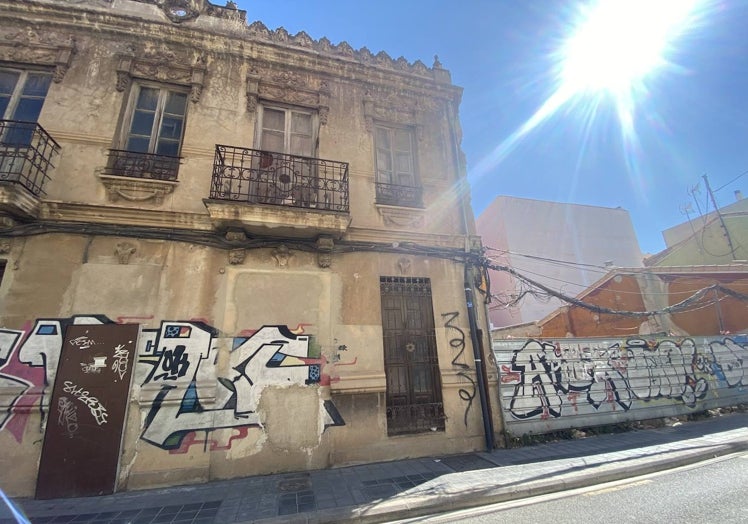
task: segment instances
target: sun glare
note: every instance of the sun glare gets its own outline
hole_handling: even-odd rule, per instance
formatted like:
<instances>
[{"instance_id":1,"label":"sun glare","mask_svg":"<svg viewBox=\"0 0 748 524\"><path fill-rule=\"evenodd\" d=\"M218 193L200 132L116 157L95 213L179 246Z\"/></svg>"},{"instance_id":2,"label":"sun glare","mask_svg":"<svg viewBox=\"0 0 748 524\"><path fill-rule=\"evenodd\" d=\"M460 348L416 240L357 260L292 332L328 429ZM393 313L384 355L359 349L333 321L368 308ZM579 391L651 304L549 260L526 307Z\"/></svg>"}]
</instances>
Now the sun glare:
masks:
<instances>
[{"instance_id":1,"label":"sun glare","mask_svg":"<svg viewBox=\"0 0 748 524\"><path fill-rule=\"evenodd\" d=\"M649 74L668 63L667 56L673 43L679 35L691 25L697 0L604 0L584 10L580 24L562 46L561 90L572 94L588 92L607 91L615 95L625 95Z\"/></svg>"},{"instance_id":2,"label":"sun glare","mask_svg":"<svg viewBox=\"0 0 748 524\"><path fill-rule=\"evenodd\" d=\"M551 57L555 63L554 89L536 111L487 156L479 161L471 173L471 177L478 178L488 174L510 154L526 136L565 108L564 114L577 117L584 128L584 136L590 136L597 115L603 104L612 103L615 108L626 152L629 171L636 186L638 145L636 110L639 103L649 95L652 85L650 81L656 74L679 69L674 58L677 40L685 34L694 30L702 20L712 0L593 0L582 5L578 10L557 50Z\"/></svg>"}]
</instances>

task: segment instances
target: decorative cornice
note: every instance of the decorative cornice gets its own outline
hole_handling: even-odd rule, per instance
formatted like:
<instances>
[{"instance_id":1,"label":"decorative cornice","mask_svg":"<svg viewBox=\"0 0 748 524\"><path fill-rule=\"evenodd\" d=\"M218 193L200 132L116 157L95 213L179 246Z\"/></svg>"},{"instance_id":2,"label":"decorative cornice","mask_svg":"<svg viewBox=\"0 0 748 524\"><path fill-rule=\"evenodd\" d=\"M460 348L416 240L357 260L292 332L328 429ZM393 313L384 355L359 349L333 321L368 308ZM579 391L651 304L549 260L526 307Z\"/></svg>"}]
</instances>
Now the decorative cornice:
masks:
<instances>
[{"instance_id":1,"label":"decorative cornice","mask_svg":"<svg viewBox=\"0 0 748 524\"><path fill-rule=\"evenodd\" d=\"M6 35L0 42L0 60L4 61L54 67L53 81L57 83L61 82L70 66L75 49L75 39L71 36L65 36L54 33L40 34L30 27L28 27L13 34Z\"/></svg>"},{"instance_id":2,"label":"decorative cornice","mask_svg":"<svg viewBox=\"0 0 748 524\"><path fill-rule=\"evenodd\" d=\"M187 65L188 59L184 56L179 56L175 53L167 49L147 52L137 52L132 46L127 53L118 54L118 58L116 87L117 91L124 91L129 85L132 78L161 81L191 87L190 100L194 103L199 102L204 87L206 70L205 59L199 55L192 65Z\"/></svg>"},{"instance_id":3,"label":"decorative cornice","mask_svg":"<svg viewBox=\"0 0 748 524\"><path fill-rule=\"evenodd\" d=\"M329 83L326 79L292 70L279 71L270 69L259 69L255 66L251 68L246 80L247 110L250 114L255 112L260 99L313 108L317 108L320 125L326 125L328 120L330 97Z\"/></svg>"},{"instance_id":4,"label":"decorative cornice","mask_svg":"<svg viewBox=\"0 0 748 524\"><path fill-rule=\"evenodd\" d=\"M139 226L148 227L159 227L180 230L213 231L209 218L205 213L175 212L171 210L149 209L142 207L129 207L113 205L108 203L99 205L70 203L57 201L46 201L41 203L38 218L42 220Z\"/></svg>"},{"instance_id":5,"label":"decorative cornice","mask_svg":"<svg viewBox=\"0 0 748 524\"><path fill-rule=\"evenodd\" d=\"M336 45L331 43L329 39L324 37L319 40L314 40L306 33L302 31L294 35L289 34L283 27L271 31L261 21L256 21L248 26L249 35L256 39L268 41L277 44L299 47L326 54L358 61L366 65L396 70L415 75L444 78L444 71L437 59L432 69L419 60L410 63L403 56L393 60L386 52L381 51L375 55L365 47L355 51L348 43L344 41Z\"/></svg>"},{"instance_id":6,"label":"decorative cornice","mask_svg":"<svg viewBox=\"0 0 748 524\"><path fill-rule=\"evenodd\" d=\"M208 0L133 0L142 3L152 4L160 7L164 14L171 22L176 23L188 22L196 19L203 14L214 17L235 20L239 20L243 22L246 20L246 11L238 9L236 3L230 0L226 2L225 7L211 4Z\"/></svg>"}]
</instances>

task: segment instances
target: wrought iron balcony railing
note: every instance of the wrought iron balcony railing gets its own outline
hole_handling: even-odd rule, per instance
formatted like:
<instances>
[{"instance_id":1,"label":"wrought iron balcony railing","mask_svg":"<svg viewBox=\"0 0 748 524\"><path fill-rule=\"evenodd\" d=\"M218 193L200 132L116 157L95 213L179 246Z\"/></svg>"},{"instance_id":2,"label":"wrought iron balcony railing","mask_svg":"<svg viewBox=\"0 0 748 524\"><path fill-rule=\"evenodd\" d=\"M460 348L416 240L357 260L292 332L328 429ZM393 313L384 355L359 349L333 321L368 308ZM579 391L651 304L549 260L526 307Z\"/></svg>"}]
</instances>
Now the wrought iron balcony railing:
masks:
<instances>
[{"instance_id":1,"label":"wrought iron balcony railing","mask_svg":"<svg viewBox=\"0 0 748 524\"><path fill-rule=\"evenodd\" d=\"M60 147L57 143L38 123L7 120L0 120L0 181L8 181L20 184L37 196L44 194L43 186L49 178L47 173L53 168L52 159L59 152Z\"/></svg>"},{"instance_id":2,"label":"wrought iron balcony railing","mask_svg":"<svg viewBox=\"0 0 748 524\"><path fill-rule=\"evenodd\" d=\"M380 204L410 207L422 207L422 188L418 187L397 185L376 182L376 202Z\"/></svg>"},{"instance_id":3,"label":"wrought iron balcony railing","mask_svg":"<svg viewBox=\"0 0 748 524\"><path fill-rule=\"evenodd\" d=\"M294 207L319 210L349 212L349 184L347 163L223 145L216 145L210 195L211 199Z\"/></svg>"},{"instance_id":4,"label":"wrought iron balcony railing","mask_svg":"<svg viewBox=\"0 0 748 524\"><path fill-rule=\"evenodd\" d=\"M104 171L105 175L120 176L133 178L172 181L176 181L181 157L128 151L124 150L110 149L108 163Z\"/></svg>"}]
</instances>

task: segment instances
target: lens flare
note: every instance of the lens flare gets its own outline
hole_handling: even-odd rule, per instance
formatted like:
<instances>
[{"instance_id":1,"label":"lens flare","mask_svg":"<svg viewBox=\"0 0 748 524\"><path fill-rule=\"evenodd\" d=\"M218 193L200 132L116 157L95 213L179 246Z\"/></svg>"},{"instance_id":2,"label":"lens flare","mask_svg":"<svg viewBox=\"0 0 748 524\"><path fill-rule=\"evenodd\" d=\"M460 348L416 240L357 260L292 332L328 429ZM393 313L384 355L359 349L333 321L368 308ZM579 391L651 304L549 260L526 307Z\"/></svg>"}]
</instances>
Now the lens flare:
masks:
<instances>
[{"instance_id":1,"label":"lens flare","mask_svg":"<svg viewBox=\"0 0 748 524\"><path fill-rule=\"evenodd\" d=\"M626 153L629 171L636 177L636 159L640 146L636 131L636 103L648 95L647 81L657 73L680 69L671 59L678 39L695 28L704 16L708 0L600 0L580 8L566 36L552 57L555 63L554 90L533 114L480 161L471 172L471 178L475 180L489 173L507 157L525 137L565 107L565 114L580 116L585 136L589 136L597 113L603 103L612 103L616 111Z\"/></svg>"}]
</instances>

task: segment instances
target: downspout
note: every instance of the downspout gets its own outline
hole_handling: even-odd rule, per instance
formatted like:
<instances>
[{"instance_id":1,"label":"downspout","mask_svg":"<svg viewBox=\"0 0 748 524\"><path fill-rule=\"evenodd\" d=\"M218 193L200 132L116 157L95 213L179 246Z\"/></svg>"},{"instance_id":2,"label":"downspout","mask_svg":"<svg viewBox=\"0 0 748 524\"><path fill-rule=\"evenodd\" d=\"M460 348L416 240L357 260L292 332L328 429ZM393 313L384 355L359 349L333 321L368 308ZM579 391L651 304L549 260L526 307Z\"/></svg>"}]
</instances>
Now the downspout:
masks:
<instances>
[{"instance_id":1,"label":"downspout","mask_svg":"<svg viewBox=\"0 0 748 524\"><path fill-rule=\"evenodd\" d=\"M474 301L472 284L469 277L469 267L467 262L464 267L465 294L473 353L475 364L478 388L483 422L486 447L488 451L492 450L494 446L494 434L491 416L488 410L487 386L484 380L483 365L482 354L481 356L477 335L478 329Z\"/></svg>"},{"instance_id":2,"label":"downspout","mask_svg":"<svg viewBox=\"0 0 748 524\"><path fill-rule=\"evenodd\" d=\"M484 366L478 339L478 326L473 293L473 289L469 272L469 265L466 259L464 266L464 282L465 296L473 355L475 363L476 376L481 410L486 450L491 451L494 447L494 432L492 420L488 407L487 385L484 379ZM460 193L460 207L465 238L465 250L467 254L471 251L470 240L471 231L466 211L467 185L466 177L461 176L460 149L456 135L454 126L457 119L457 111L454 101L449 101L448 106L449 130L452 144L454 168L458 178Z\"/></svg>"}]
</instances>

